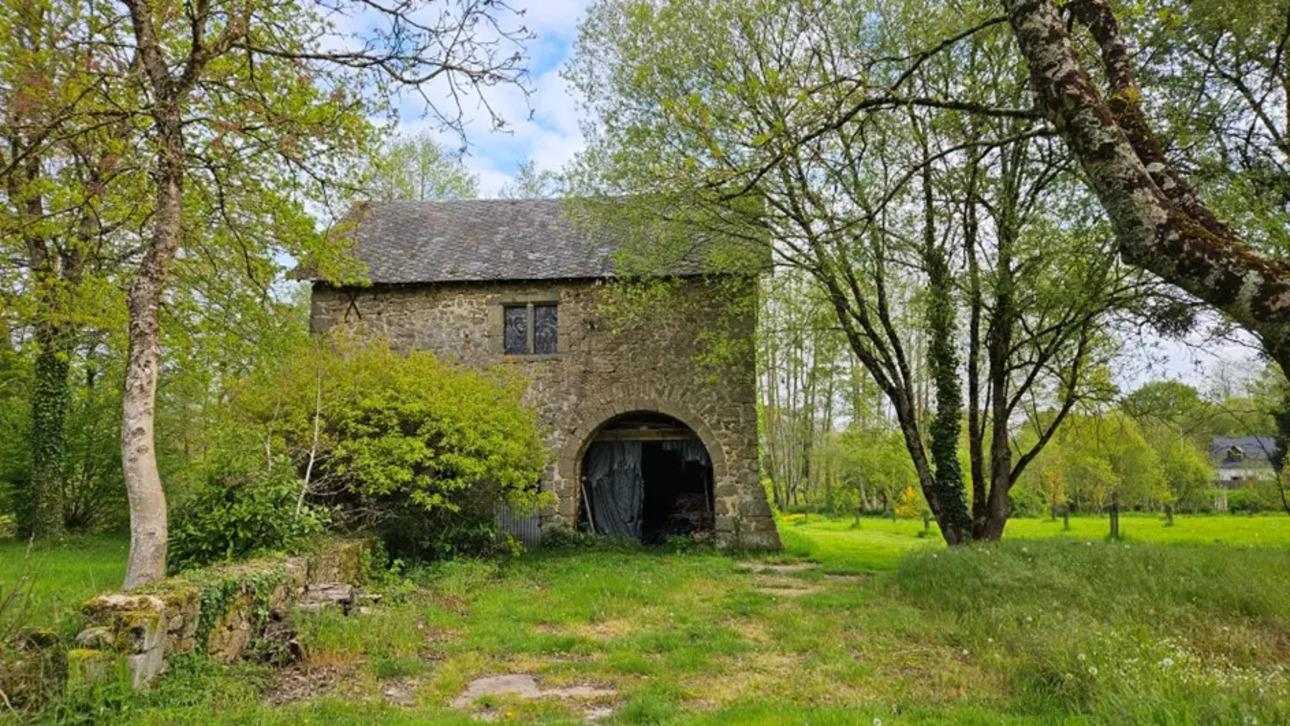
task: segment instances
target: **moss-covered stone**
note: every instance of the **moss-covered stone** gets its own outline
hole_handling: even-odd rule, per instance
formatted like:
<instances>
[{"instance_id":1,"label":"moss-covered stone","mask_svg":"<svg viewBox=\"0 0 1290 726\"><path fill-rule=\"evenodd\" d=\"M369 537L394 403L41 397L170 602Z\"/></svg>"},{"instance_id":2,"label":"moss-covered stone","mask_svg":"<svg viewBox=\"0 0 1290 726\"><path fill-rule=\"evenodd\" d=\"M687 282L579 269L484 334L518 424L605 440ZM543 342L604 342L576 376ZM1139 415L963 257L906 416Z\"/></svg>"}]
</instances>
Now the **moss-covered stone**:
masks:
<instances>
[{"instance_id":1,"label":"moss-covered stone","mask_svg":"<svg viewBox=\"0 0 1290 726\"><path fill-rule=\"evenodd\" d=\"M319 549L320 564L316 568L309 560L275 555L248 562L193 570L130 593L106 593L85 602L81 609L89 623L78 639L75 662L67 667L76 670L75 678L85 681L101 677L112 662L127 670L135 687L145 687L163 670L167 656L190 652L204 645L209 658L229 663L241 658L249 645L262 635L274 609L286 609L300 597L312 573L345 580L330 581L354 582L359 578L365 542L356 540L328 543Z\"/></svg>"},{"instance_id":2,"label":"moss-covered stone","mask_svg":"<svg viewBox=\"0 0 1290 726\"><path fill-rule=\"evenodd\" d=\"M242 592L229 602L225 611L211 630L207 642L207 652L209 657L220 662L231 663L238 659L252 640L255 627L252 611L254 600L252 593Z\"/></svg>"},{"instance_id":3,"label":"moss-covered stone","mask_svg":"<svg viewBox=\"0 0 1290 726\"><path fill-rule=\"evenodd\" d=\"M123 664L122 655L113 652L95 649L79 648L67 651L67 688L72 689L81 686L91 685L110 681L120 675Z\"/></svg>"},{"instance_id":4,"label":"moss-covered stone","mask_svg":"<svg viewBox=\"0 0 1290 726\"><path fill-rule=\"evenodd\" d=\"M350 540L326 540L318 543L310 554L307 580L307 584L346 583L358 583L362 573L362 553L370 546L367 541L359 539Z\"/></svg>"},{"instance_id":5,"label":"moss-covered stone","mask_svg":"<svg viewBox=\"0 0 1290 726\"><path fill-rule=\"evenodd\" d=\"M130 595L119 593L109 593L97 596L86 602L81 608L91 627L99 627L108 630L112 636L111 641L115 650L125 653L141 653L160 646L165 633L163 621L166 606L162 599L153 595Z\"/></svg>"}]
</instances>

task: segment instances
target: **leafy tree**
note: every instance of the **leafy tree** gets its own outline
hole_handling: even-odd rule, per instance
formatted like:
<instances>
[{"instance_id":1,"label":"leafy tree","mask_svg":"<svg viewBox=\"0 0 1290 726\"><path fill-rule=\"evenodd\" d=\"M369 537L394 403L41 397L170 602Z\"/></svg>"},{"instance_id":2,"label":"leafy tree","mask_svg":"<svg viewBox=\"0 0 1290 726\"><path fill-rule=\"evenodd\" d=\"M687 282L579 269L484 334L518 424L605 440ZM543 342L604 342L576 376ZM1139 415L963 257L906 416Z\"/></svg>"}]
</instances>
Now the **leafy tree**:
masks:
<instances>
[{"instance_id":1,"label":"leafy tree","mask_svg":"<svg viewBox=\"0 0 1290 726\"><path fill-rule=\"evenodd\" d=\"M761 399L759 422L762 429L763 466L771 481L773 500L781 509L808 502L823 472L817 464L817 453L824 437L834 428L836 380L841 374L843 342L831 322L831 313L827 302L807 277L794 270L785 270L768 278L761 289L759 318L762 334L757 341L759 388Z\"/></svg>"},{"instance_id":2,"label":"leafy tree","mask_svg":"<svg viewBox=\"0 0 1290 726\"><path fill-rule=\"evenodd\" d=\"M598 206L605 225L632 228L660 259L684 253L697 235L725 250L707 252L717 262L766 260L807 274L832 313L830 323L887 398L925 496L949 543L1001 537L1012 487L1077 402L1108 396L1106 366L1117 342L1108 330L1114 316L1148 313L1147 286L1107 254L1110 242L1077 178L1034 113L1020 107L1028 96L1020 66L998 52L1009 40L984 4L938 12L922 3L651 2L608 0L594 5L582 28L570 79L586 95L597 122L574 178L578 189L614 199ZM962 400L967 410L972 510L955 471ZM1009 441L1020 421L1056 409L1031 450L1015 453ZM978 30L938 47L946 53L924 53L945 28L963 24ZM982 108L1008 108L980 121L969 114ZM958 394L962 367L966 367L967 395Z\"/></svg>"},{"instance_id":3,"label":"leafy tree","mask_svg":"<svg viewBox=\"0 0 1290 726\"><path fill-rule=\"evenodd\" d=\"M854 427L830 437L827 446L838 452L839 486L834 495L837 499L837 508L844 511L848 509L858 514L863 510L872 511L892 510L896 505L899 494L908 488L918 485L918 478L898 432L888 429L863 429Z\"/></svg>"},{"instance_id":4,"label":"leafy tree","mask_svg":"<svg viewBox=\"0 0 1290 726\"><path fill-rule=\"evenodd\" d=\"M73 107L79 114L91 104L109 108L105 116L129 120L135 170L146 171L146 182L134 201L147 225L139 230L126 303L129 317L121 432L125 481L131 507L131 551L126 574L127 588L153 581L164 575L166 550L166 505L156 457L155 410L160 363L162 301L171 285L176 262L203 255L254 267L286 250L322 271L339 257L316 228L308 206L325 209L343 194L346 170L373 153L376 136L368 117L388 110L391 94L404 88L420 94L432 119L461 130L461 106L431 103L431 83L457 100L495 85L522 82L522 55L514 51L529 33L506 26L513 11L500 2L463 2L422 17L422 1L380 6L358 2L222 2L218 0L121 0L96 4L86 19L61 26L67 45L95 61L78 66L86 92ZM77 135L77 129L59 126L56 132Z\"/></svg>"},{"instance_id":5,"label":"leafy tree","mask_svg":"<svg viewBox=\"0 0 1290 726\"><path fill-rule=\"evenodd\" d=\"M1206 405L1196 388L1179 381L1170 380L1147 383L1127 395L1120 405L1126 413L1141 422L1153 421L1175 427L1184 427L1189 430L1206 417Z\"/></svg>"},{"instance_id":6,"label":"leafy tree","mask_svg":"<svg viewBox=\"0 0 1290 726\"><path fill-rule=\"evenodd\" d=\"M447 154L427 131L415 135L391 138L369 166L363 195L379 200L421 201L449 199L466 199L478 196L478 178L466 169L460 158Z\"/></svg>"},{"instance_id":7,"label":"leafy tree","mask_svg":"<svg viewBox=\"0 0 1290 726\"><path fill-rule=\"evenodd\" d=\"M1197 511L1211 507L1214 476L1213 466L1208 458L1207 449L1203 449L1190 438L1176 435L1158 435L1150 437L1160 465L1171 503L1186 511Z\"/></svg>"},{"instance_id":8,"label":"leafy tree","mask_svg":"<svg viewBox=\"0 0 1290 726\"><path fill-rule=\"evenodd\" d=\"M1056 436L1058 446L1044 451L1041 457L1049 459L1035 472L1042 478L1046 471L1059 470L1063 496L1075 509L1089 511L1105 509L1114 500L1127 507L1150 508L1159 506L1169 495L1166 479L1155 451L1149 444L1134 420L1117 412L1107 412L1096 415L1072 415ZM1031 477L1031 487L1043 490L1047 483ZM1050 494L1048 502L1052 504L1057 498Z\"/></svg>"},{"instance_id":9,"label":"leafy tree","mask_svg":"<svg viewBox=\"0 0 1290 726\"><path fill-rule=\"evenodd\" d=\"M63 530L69 429L74 397L72 379L81 350L96 343L93 329L118 322L109 299L115 297L115 274L128 254L128 232L143 216L136 204L144 176L133 161L134 130L114 105L120 98L105 98L80 46L85 37L68 29L97 33L94 18L104 8L93 0L53 3L6 2L0 10L0 104L6 111L0 130L5 147L0 152L0 241L5 253L0 269L7 332L23 342L25 354L30 354L34 378L25 390L31 420L23 440L29 447L30 463L22 498L22 530L38 538L57 537Z\"/></svg>"},{"instance_id":10,"label":"leafy tree","mask_svg":"<svg viewBox=\"0 0 1290 726\"><path fill-rule=\"evenodd\" d=\"M559 194L561 182L557 174L548 170L539 170L532 159L527 159L519 166L513 179L502 187L498 195L503 198L522 199L534 199L555 197Z\"/></svg>"},{"instance_id":11,"label":"leafy tree","mask_svg":"<svg viewBox=\"0 0 1290 726\"><path fill-rule=\"evenodd\" d=\"M1170 156L1169 139L1161 136L1146 107L1129 41L1108 0L1077 0L1060 8L1051 0L1004 0L1003 6L1029 70L1039 106L1065 140L1070 153L1079 161L1113 226L1121 255L1130 263L1150 271L1225 313L1259 339L1265 351L1283 367L1290 366L1290 316L1282 302L1290 293L1290 267L1280 258L1260 253L1249 240L1259 238L1258 230L1243 230L1224 219L1202 197L1187 167ZM1268 111L1284 102L1287 75L1284 46L1285 8L1277 2L1221 3L1207 1L1195 3L1164 2L1151 4L1183 56L1164 57L1161 65L1193 87L1189 98L1221 99L1220 122L1206 128L1199 140L1206 152L1228 146L1228 153L1244 159L1245 179L1228 191L1252 190L1278 179L1284 190L1284 164L1290 149L1283 143L1284 113ZM1071 32L1085 30L1099 53L1093 62L1078 52ZM1267 201L1266 193L1247 196L1247 211ZM1213 103L1202 103L1201 119L1213 117ZM1200 64L1205 73L1179 73Z\"/></svg>"}]
</instances>

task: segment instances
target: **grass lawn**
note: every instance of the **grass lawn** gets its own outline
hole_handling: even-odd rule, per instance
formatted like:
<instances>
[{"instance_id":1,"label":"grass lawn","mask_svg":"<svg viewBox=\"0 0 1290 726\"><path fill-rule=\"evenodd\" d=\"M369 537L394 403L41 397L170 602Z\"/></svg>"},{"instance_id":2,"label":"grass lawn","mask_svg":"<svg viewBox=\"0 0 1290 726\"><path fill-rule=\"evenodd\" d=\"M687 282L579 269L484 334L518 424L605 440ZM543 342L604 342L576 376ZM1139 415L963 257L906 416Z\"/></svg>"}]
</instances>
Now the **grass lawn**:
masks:
<instances>
[{"instance_id":1,"label":"grass lawn","mask_svg":"<svg viewBox=\"0 0 1290 726\"><path fill-rule=\"evenodd\" d=\"M28 542L9 539L0 540L0 598L6 595L18 586L29 592L30 597L22 598L23 605L14 613L5 612L2 617L13 618L19 624L75 631L80 623L79 610L80 604L98 592L119 587L123 580L129 544L128 537L104 535L84 535L70 538L60 543L28 547Z\"/></svg>"},{"instance_id":2,"label":"grass lawn","mask_svg":"<svg viewBox=\"0 0 1290 726\"><path fill-rule=\"evenodd\" d=\"M924 533L922 521L863 517L857 527L854 518L830 518L817 515L791 515L780 519L780 531L787 552L820 561L828 572L895 570L903 554L921 549L944 547L934 521L930 532ZM1121 537L1124 542L1215 544L1246 546L1270 545L1290 546L1290 517L1279 514L1251 516L1214 515L1177 515L1173 526L1167 526L1164 514L1122 513L1121 518ZM1109 532L1107 517L1080 516L1070 518L1070 531L1065 530L1062 520L1022 518L1009 521L1005 534L1006 540L1029 539L1070 539L1082 541L1103 541Z\"/></svg>"},{"instance_id":3,"label":"grass lawn","mask_svg":"<svg viewBox=\"0 0 1290 726\"><path fill-rule=\"evenodd\" d=\"M134 723L468 723L478 716L513 722L580 722L591 715L607 723L746 724L965 723L1290 723L1290 517L1181 517L1168 529L1160 517L1124 516L1125 543L1104 543L1105 519L1073 519L1070 533L1058 523L1019 519L1004 544L948 550L935 538L919 538L922 522L803 518L781 520L786 550L781 556L742 561L713 553L631 549L532 553L508 562L459 561L416 574L398 598L367 615L346 617L334 612L296 616L306 661L282 671L180 659L150 694L111 701L105 693L75 694L62 703L63 714ZM491 694L452 706L484 677L517 676L531 692Z\"/></svg>"}]
</instances>

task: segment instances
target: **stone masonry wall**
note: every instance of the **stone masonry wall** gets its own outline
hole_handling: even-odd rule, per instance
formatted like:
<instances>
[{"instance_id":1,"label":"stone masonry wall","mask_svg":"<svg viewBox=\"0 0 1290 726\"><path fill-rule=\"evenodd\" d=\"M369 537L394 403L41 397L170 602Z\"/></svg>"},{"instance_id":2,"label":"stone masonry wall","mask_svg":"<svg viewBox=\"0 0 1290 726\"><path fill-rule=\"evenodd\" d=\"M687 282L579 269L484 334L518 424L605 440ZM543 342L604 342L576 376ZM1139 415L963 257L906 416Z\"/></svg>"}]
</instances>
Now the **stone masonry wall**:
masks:
<instances>
[{"instance_id":1,"label":"stone masonry wall","mask_svg":"<svg viewBox=\"0 0 1290 726\"><path fill-rule=\"evenodd\" d=\"M256 640L267 636L275 629L289 628L289 624L278 621L292 605L319 606L329 599L345 605L354 598L367 543L361 540L321 541L307 557L271 556L255 561L196 569L128 593L116 592L100 594L81 606L88 625L78 636L78 648L67 652L67 682L74 684L110 680L118 667L125 666L135 688L147 687L164 668L167 658L197 651L216 661L229 663L238 660ZM338 592L350 600L341 603L334 594Z\"/></svg>"},{"instance_id":2,"label":"stone masonry wall","mask_svg":"<svg viewBox=\"0 0 1290 726\"><path fill-rule=\"evenodd\" d=\"M682 421L698 434L713 459L717 540L723 546L777 549L780 541L759 478L754 368L751 350L716 368L705 368L696 361L704 335L725 320L744 336L751 335L755 321L752 313L732 318L710 285L698 279L682 281L659 311L632 325L602 313L605 285L598 281L452 283L340 289L314 284L310 325L316 334L342 327L387 339L396 350L427 350L446 360L472 366L499 365L518 366L529 380L525 402L536 408L554 459L543 476L542 488L558 495L558 505L543 514L543 524L573 521L578 505L578 483L583 455L594 433L614 415L635 411L657 411ZM558 303L558 353L549 355L515 356L502 354L502 310L507 304Z\"/></svg>"}]
</instances>

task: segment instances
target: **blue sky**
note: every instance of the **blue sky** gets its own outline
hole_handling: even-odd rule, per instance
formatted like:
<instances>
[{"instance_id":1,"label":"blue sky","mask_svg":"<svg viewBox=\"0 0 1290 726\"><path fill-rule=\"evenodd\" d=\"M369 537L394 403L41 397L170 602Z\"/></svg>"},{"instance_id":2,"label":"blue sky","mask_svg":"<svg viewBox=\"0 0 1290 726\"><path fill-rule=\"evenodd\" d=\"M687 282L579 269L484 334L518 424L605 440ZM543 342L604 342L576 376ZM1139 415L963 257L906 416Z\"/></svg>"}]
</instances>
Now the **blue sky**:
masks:
<instances>
[{"instance_id":1,"label":"blue sky","mask_svg":"<svg viewBox=\"0 0 1290 726\"><path fill-rule=\"evenodd\" d=\"M539 169L559 170L584 146L579 128L577 100L558 73L570 56L579 22L590 0L519 0L514 6L525 13L520 21L537 36L525 49L532 90L528 103L534 112L531 120L522 95L514 89L497 89L489 95L489 101L509 123L508 130L501 132L491 131L486 113L477 110L467 128L469 148L464 162L479 177L481 196L494 196L526 159L532 159ZM411 103L404 107L401 130L414 133L425 126ZM444 145L456 149L459 145L457 138L444 135Z\"/></svg>"}]
</instances>

